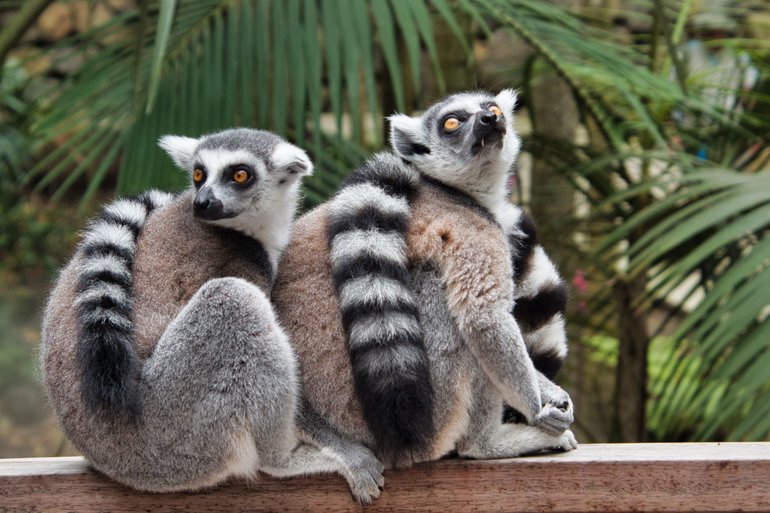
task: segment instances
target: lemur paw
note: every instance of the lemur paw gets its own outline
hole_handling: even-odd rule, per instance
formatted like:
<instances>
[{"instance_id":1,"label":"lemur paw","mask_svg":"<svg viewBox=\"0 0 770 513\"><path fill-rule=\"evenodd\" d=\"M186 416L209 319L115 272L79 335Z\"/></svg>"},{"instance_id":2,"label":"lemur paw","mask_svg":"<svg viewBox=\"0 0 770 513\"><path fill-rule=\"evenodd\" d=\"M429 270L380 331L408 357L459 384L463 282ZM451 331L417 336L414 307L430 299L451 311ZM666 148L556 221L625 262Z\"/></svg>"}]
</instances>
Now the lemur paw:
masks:
<instances>
[{"instance_id":1,"label":"lemur paw","mask_svg":"<svg viewBox=\"0 0 770 513\"><path fill-rule=\"evenodd\" d=\"M552 397L544 398L545 404L534 420L533 424L552 434L559 434L569 429L574 420L574 408L571 399L567 393L560 389L561 393Z\"/></svg>"},{"instance_id":2,"label":"lemur paw","mask_svg":"<svg viewBox=\"0 0 770 513\"><path fill-rule=\"evenodd\" d=\"M578 443L574 435L571 430L565 430L560 439L558 448L566 452L577 449Z\"/></svg>"},{"instance_id":3,"label":"lemur paw","mask_svg":"<svg viewBox=\"0 0 770 513\"><path fill-rule=\"evenodd\" d=\"M344 474L355 500L363 504L367 504L372 502L372 500L379 497L381 488L384 486L384 475L383 477L384 466L371 451L364 447L360 446L354 450L346 451L344 458L345 471Z\"/></svg>"}]
</instances>

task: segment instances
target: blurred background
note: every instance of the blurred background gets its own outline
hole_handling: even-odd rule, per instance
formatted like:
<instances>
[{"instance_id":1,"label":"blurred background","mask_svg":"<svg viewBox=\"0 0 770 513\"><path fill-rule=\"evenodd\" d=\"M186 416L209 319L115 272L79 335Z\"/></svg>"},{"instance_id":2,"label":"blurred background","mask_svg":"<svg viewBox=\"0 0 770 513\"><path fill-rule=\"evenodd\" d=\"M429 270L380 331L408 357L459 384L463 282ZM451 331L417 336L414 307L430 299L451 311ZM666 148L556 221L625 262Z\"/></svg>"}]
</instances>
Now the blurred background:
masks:
<instances>
[{"instance_id":1,"label":"blurred background","mask_svg":"<svg viewBox=\"0 0 770 513\"><path fill-rule=\"evenodd\" d=\"M108 198L153 187L179 189L188 182L154 143L162 133L193 135L237 125L271 129L308 149L318 169L305 186L305 209L323 201L354 166L387 143L386 114L419 111L444 93L460 90L518 88L520 101L515 122L524 139L512 197L535 215L546 247L573 288L569 312L571 353L558 380L575 399L579 441L770 440L770 97L770 5L767 1L687 0L226 0L102 1L0 0L0 457L48 456L74 453L58 429L38 384L37 353L40 314L51 280L72 251L79 227Z\"/></svg>"}]
</instances>

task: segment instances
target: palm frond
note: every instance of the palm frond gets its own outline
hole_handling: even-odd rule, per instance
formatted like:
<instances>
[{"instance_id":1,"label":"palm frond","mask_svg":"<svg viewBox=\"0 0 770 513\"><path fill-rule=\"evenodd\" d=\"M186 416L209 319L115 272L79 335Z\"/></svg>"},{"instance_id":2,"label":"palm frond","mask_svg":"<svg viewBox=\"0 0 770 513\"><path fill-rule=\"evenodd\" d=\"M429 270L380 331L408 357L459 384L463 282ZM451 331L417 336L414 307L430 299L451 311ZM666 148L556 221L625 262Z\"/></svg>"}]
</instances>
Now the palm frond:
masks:
<instances>
[{"instance_id":1,"label":"palm frond","mask_svg":"<svg viewBox=\"0 0 770 513\"><path fill-rule=\"evenodd\" d=\"M766 371L770 355L768 308L770 302L770 203L770 172L747 174L726 170L713 169L690 174L683 180L680 188L666 199L637 214L637 219L644 218L651 228L622 254L628 257L629 273L651 273L652 284L648 292L648 300L671 300L672 294L694 276L699 277L695 286L705 294L694 309L688 312L671 336L673 342L667 360L652 390L651 422L663 436L676 439L686 427L691 438L698 439L726 436L728 425L733 425L730 439L762 439L770 435L770 425L749 415L743 416L743 410L765 406L762 398L770 386ZM673 306L684 312L683 303L690 298L688 293ZM698 419L698 423L679 424L683 418ZM620 230L627 233L629 226L623 225ZM610 240L620 240L616 233Z\"/></svg>"},{"instance_id":2,"label":"palm frond","mask_svg":"<svg viewBox=\"0 0 770 513\"><path fill-rule=\"evenodd\" d=\"M312 139L316 155L322 151L322 112L329 111L335 120L337 136L363 147L381 146L382 118L379 102L377 56L383 54L397 106L406 111L403 77L407 75L399 55L399 38L403 38L412 85L419 88L422 48L426 48L441 85L441 71L432 31L432 3L383 0L367 3L350 0L291 0L286 2L203 0L182 0L144 3L143 11L125 13L119 22L126 31L102 31L97 27L79 38L78 47L94 53L59 91L50 91L57 97L36 125L42 141L52 148L27 175L27 181L41 187L57 186L57 198L82 178L90 181L84 200L89 198L107 172L119 164L118 192L133 192L152 186L177 188L187 181L155 146L156 138L165 133L199 134L239 124L273 130L302 144ZM458 27L454 14L440 1L441 17Z\"/></svg>"}]
</instances>

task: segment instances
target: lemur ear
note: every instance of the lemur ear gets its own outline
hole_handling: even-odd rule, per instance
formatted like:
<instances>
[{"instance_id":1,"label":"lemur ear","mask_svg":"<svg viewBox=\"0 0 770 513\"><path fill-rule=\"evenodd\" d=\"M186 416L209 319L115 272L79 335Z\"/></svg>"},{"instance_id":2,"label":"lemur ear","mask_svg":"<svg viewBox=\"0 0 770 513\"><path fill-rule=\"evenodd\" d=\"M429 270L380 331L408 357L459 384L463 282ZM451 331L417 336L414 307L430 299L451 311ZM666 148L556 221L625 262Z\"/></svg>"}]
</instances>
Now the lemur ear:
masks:
<instances>
[{"instance_id":1,"label":"lemur ear","mask_svg":"<svg viewBox=\"0 0 770 513\"><path fill-rule=\"evenodd\" d=\"M516 103L517 98L517 94L515 90L511 89L504 89L495 97L495 101L500 109L501 109L505 115L512 116Z\"/></svg>"},{"instance_id":2,"label":"lemur ear","mask_svg":"<svg viewBox=\"0 0 770 513\"><path fill-rule=\"evenodd\" d=\"M390 142L396 154L402 158L410 160L416 155L420 155L430 153L430 149L425 145L422 139L421 118L412 117L402 114L396 114L389 117L390 125Z\"/></svg>"},{"instance_id":3,"label":"lemur ear","mask_svg":"<svg viewBox=\"0 0 770 513\"><path fill-rule=\"evenodd\" d=\"M301 177L311 175L314 169L313 164L307 155L305 151L294 145L286 142L280 142L274 149L271 158L273 169L272 174L280 177L281 183L292 183Z\"/></svg>"},{"instance_id":4,"label":"lemur ear","mask_svg":"<svg viewBox=\"0 0 770 513\"><path fill-rule=\"evenodd\" d=\"M187 171L191 171L193 166L193 157L199 143L199 139L181 136L170 135L166 135L159 138L158 143L161 148L168 154L179 167Z\"/></svg>"}]
</instances>

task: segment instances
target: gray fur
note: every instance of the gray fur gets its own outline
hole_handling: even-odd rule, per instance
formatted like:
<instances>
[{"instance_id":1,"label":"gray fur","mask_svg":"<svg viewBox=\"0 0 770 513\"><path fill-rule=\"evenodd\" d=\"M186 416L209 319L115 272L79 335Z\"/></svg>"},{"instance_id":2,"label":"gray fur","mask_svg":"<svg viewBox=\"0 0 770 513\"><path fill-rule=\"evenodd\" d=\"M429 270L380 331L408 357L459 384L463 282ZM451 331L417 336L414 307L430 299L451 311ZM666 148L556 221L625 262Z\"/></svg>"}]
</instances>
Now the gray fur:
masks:
<instances>
[{"instance_id":1,"label":"gray fur","mask_svg":"<svg viewBox=\"0 0 770 513\"><path fill-rule=\"evenodd\" d=\"M371 446L388 465L398 466L441 457L453 451L473 458L503 458L551 449L572 450L577 445L569 427L574 417L568 395L536 369L530 354L552 346L566 349L565 340L554 321L555 333L525 334L511 314L515 299L554 282L555 268L545 268L546 281L538 271L526 273L526 288L517 289L508 237L518 233L522 212L508 201L507 179L520 146L512 124L515 94L507 90L495 96L484 93L461 93L440 101L419 117L391 116L391 137L395 155L376 155L353 173L335 198L299 219L272 295L282 321L289 330L302 367L301 376L310 402L334 427ZM408 444L398 437L408 422L429 427L419 444ZM503 401L521 410L527 425L503 424ZM464 119L455 134L441 133L444 118L453 114ZM494 105L502 111L489 131L477 130ZM375 247L363 243L364 229L375 228L379 233ZM430 401L400 400L407 385L413 397L429 396ZM418 368L413 362L427 359L427 365ZM390 422L389 432L380 427Z\"/></svg>"},{"instance_id":2,"label":"gray fur","mask_svg":"<svg viewBox=\"0 0 770 513\"><path fill-rule=\"evenodd\" d=\"M465 192L490 212L506 236L523 237L518 228L522 213L521 209L508 201L507 179L521 144L513 129L512 118L517 94L507 89L495 97L483 92L462 93L453 95L432 106L418 119L400 115L391 117L391 141L397 154L411 162L423 173L441 182ZM561 312L554 315L546 325L534 331L521 330L502 314L494 322L502 329L510 330L512 339L524 342L513 345L520 354L523 345L531 356L552 353L562 359L567 355L567 345L565 320ZM527 268L520 281L514 284L514 300L535 297L543 288L563 283L557 269L538 243L526 264ZM500 143L498 151L488 147L475 154L471 151L474 143L472 127L473 114L478 111L478 105L497 104L502 110L507 131ZM514 363L489 353L495 349L495 342L479 340L481 362L501 386L504 375L521 386L534 381L531 371L522 369L515 376L513 368L499 368ZM461 141L450 140L440 135L440 121L450 114L471 114L458 130ZM534 422L533 410L534 404L527 405L523 398L536 399L538 395L553 391L543 384L533 398L527 391L505 400L515 400L525 417ZM550 407L538 414L541 422L548 423L552 415L560 426L572 415L571 401L567 401L569 406L567 413L547 402ZM421 144L431 149L430 153L407 155L401 149L409 144ZM480 340L485 337L483 330L479 335Z\"/></svg>"},{"instance_id":3,"label":"gray fur","mask_svg":"<svg viewBox=\"0 0 770 513\"><path fill-rule=\"evenodd\" d=\"M377 230L356 230L338 234L335 238L331 256L333 266L342 266L362 255L368 256L397 264L405 264L406 260L404 255L405 251L403 240L398 234L381 232Z\"/></svg>"},{"instance_id":4,"label":"gray fur","mask_svg":"<svg viewBox=\"0 0 770 513\"><path fill-rule=\"evenodd\" d=\"M415 305L411 292L396 280L379 276L368 275L357 279L351 280L342 285L339 292L342 309L348 308L353 305L358 304L381 306L402 302L411 305Z\"/></svg>"},{"instance_id":5,"label":"gray fur","mask_svg":"<svg viewBox=\"0 0 770 513\"><path fill-rule=\"evenodd\" d=\"M195 192L190 190L143 218L139 202L117 200L105 208L113 221L94 224L86 232L73 260L62 271L48 302L43 322L41 363L43 382L66 435L97 469L122 483L144 491L194 490L209 487L232 476L256 477L258 471L284 477L329 471L344 475L355 497L364 503L379 495L382 466L368 449L336 433L302 400L295 355L269 300L273 268L268 258L259 261L260 238L249 242L253 228L242 223L243 235L234 234L228 222L205 221L192 217ZM235 130L200 139L199 149L188 138L164 138L164 146L176 161L193 167L200 156L209 165L209 174L221 176L224 171L210 166L217 161L226 163L228 154L239 153L238 163L247 163L260 173L259 188L248 189L249 201L234 201L225 205L239 211L235 217L250 220L256 211L276 215L275 225L258 232L274 242L278 230L289 231L298 193L296 176L313 170L303 151L266 132ZM140 375L135 378L142 408L130 419L88 409L81 398L83 380L74 353L78 343L78 323L92 316L117 316L108 308L84 313L79 318L76 306L93 298L109 297L124 310L131 310L131 319L118 316L114 323L126 322L135 339L130 342L140 361ZM122 277L131 270L131 289L96 280L79 293L78 283L86 270L112 269ZM116 255L87 254L88 244L108 241L119 245L120 254L132 255L133 267ZM165 197L154 191L144 196L145 201L165 201ZM277 204L262 205L280 197L290 221ZM136 240L127 225L139 230ZM224 185L211 183L220 192L224 191ZM243 162L244 154L254 160Z\"/></svg>"},{"instance_id":6,"label":"gray fur","mask_svg":"<svg viewBox=\"0 0 770 513\"><path fill-rule=\"evenodd\" d=\"M482 459L515 457L548 449L572 450L577 446L568 424L555 429L535 418L535 426L501 424L504 397L501 386L490 379L490 373L482 370L485 364L472 349L473 344L465 343L461 332L456 328L446 302L446 293L437 271L433 266L425 264L414 268L411 274L413 287L417 297L426 335L425 340L431 364L431 377L439 407L435 410L437 424L444 427L445 436L439 436L437 440L445 443L445 447L436 447L438 453L456 450L460 456ZM537 406L540 415L551 410ZM490 355L485 359L487 367L494 358ZM504 366L516 365L516 360L505 362ZM550 393L555 386L549 382L546 388ZM519 387L518 382L506 386ZM514 369L512 377L518 373Z\"/></svg>"}]
</instances>

